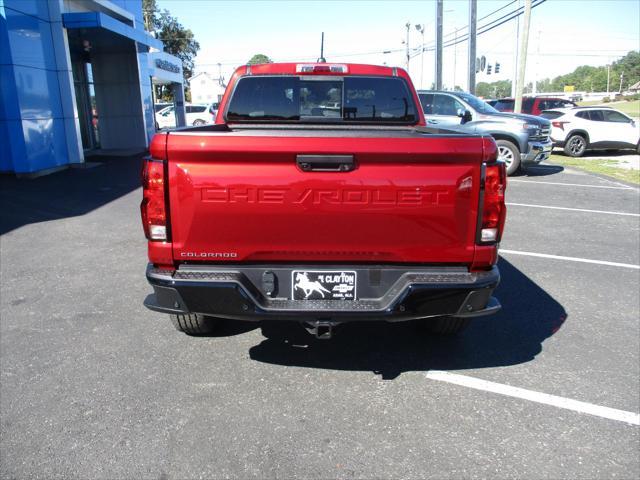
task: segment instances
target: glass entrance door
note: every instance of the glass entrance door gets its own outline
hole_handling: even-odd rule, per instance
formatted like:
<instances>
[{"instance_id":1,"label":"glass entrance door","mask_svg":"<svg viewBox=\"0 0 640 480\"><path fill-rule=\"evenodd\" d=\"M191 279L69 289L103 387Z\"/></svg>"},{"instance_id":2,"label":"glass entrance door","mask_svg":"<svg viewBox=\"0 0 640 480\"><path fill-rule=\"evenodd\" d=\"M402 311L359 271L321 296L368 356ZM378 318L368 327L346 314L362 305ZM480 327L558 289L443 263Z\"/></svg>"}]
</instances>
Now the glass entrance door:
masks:
<instances>
[{"instance_id":1,"label":"glass entrance door","mask_svg":"<svg viewBox=\"0 0 640 480\"><path fill-rule=\"evenodd\" d=\"M90 150L100 148L99 133L99 121L91 63L86 61L73 61L72 65L75 93L78 111L79 123L83 148L85 150Z\"/></svg>"}]
</instances>

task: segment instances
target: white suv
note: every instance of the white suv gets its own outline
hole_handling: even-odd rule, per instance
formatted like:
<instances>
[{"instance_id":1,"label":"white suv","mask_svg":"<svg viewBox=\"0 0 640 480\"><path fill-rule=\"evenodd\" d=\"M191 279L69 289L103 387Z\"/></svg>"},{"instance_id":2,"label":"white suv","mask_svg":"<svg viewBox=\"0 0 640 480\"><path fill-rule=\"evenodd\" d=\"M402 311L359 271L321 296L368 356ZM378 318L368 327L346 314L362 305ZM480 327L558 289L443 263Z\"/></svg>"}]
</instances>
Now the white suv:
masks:
<instances>
[{"instance_id":1,"label":"white suv","mask_svg":"<svg viewBox=\"0 0 640 480\"><path fill-rule=\"evenodd\" d=\"M210 110L211 104L185 104L186 122L187 126L193 125L195 126L213 123L215 117ZM158 129L169 128L174 128L176 125L174 106L172 105L163 109L156 113L156 120Z\"/></svg>"},{"instance_id":2,"label":"white suv","mask_svg":"<svg viewBox=\"0 0 640 480\"><path fill-rule=\"evenodd\" d=\"M541 116L550 120L552 125L551 136L554 145L563 147L566 154L572 157L580 157L589 149L610 149L614 150L627 149L634 149L640 153L640 129L634 120L621 112L607 107L576 107L572 108L561 108L543 111Z\"/></svg>"}]
</instances>

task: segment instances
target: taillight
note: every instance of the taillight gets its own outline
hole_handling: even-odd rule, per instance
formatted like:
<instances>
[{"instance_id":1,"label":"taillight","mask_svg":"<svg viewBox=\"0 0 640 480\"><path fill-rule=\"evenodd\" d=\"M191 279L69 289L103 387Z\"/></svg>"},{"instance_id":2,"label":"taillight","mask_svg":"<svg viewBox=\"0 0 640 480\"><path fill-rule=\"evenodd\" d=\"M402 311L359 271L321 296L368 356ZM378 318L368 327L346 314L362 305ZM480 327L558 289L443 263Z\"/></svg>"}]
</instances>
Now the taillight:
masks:
<instances>
[{"instance_id":1,"label":"taillight","mask_svg":"<svg viewBox=\"0 0 640 480\"><path fill-rule=\"evenodd\" d=\"M479 243L492 243L500 241L506 217L505 195L506 185L506 168L504 162L496 162L491 164L486 164L485 171L482 217L479 239Z\"/></svg>"},{"instance_id":2,"label":"taillight","mask_svg":"<svg viewBox=\"0 0 640 480\"><path fill-rule=\"evenodd\" d=\"M554 121L552 123L553 128L554 127L559 128L564 131L564 125L570 122Z\"/></svg>"},{"instance_id":3,"label":"taillight","mask_svg":"<svg viewBox=\"0 0 640 480\"><path fill-rule=\"evenodd\" d=\"M159 240L163 241L167 240L167 217L165 201L165 166L164 161L150 158L145 158L143 165L142 175L143 193L143 199L141 205L141 213L143 226L146 237L150 240Z\"/></svg>"}]
</instances>

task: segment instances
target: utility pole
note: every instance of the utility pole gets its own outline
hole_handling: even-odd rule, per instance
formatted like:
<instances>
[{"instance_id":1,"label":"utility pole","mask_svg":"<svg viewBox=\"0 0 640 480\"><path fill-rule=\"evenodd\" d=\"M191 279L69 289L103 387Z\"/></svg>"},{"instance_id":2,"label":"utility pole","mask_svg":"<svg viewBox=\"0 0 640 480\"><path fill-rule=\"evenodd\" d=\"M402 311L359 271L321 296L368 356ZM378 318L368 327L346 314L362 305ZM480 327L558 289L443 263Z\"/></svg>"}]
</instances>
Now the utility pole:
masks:
<instances>
[{"instance_id":1,"label":"utility pole","mask_svg":"<svg viewBox=\"0 0 640 480\"><path fill-rule=\"evenodd\" d=\"M607 94L609 93L610 89L610 64L607 64L607 88L606 90Z\"/></svg>"},{"instance_id":2,"label":"utility pole","mask_svg":"<svg viewBox=\"0 0 640 480\"><path fill-rule=\"evenodd\" d=\"M524 17L524 23L522 35L522 40L520 46L517 84L514 109L514 113L521 113L522 105L522 98L524 87L525 74L527 54L528 43L530 23L532 0L525 0Z\"/></svg>"},{"instance_id":3,"label":"utility pole","mask_svg":"<svg viewBox=\"0 0 640 480\"><path fill-rule=\"evenodd\" d=\"M477 18L477 0L469 0L469 33L468 56L468 90L471 94L475 94L476 88L476 40Z\"/></svg>"},{"instance_id":4,"label":"utility pole","mask_svg":"<svg viewBox=\"0 0 640 480\"><path fill-rule=\"evenodd\" d=\"M436 84L436 90L442 90L443 84L442 80L443 74L442 68L443 60L442 62L443 50L443 0L437 0L436 5L436 58L435 62Z\"/></svg>"},{"instance_id":5,"label":"utility pole","mask_svg":"<svg viewBox=\"0 0 640 480\"><path fill-rule=\"evenodd\" d=\"M518 55L518 51L520 47L520 16L518 15L516 19L516 42L514 50L513 73L512 80L511 93L511 97L515 98L516 94L516 90L518 75L518 61L519 57ZM521 4L522 0L518 0L518 6L516 10L517 12L521 8Z\"/></svg>"},{"instance_id":6,"label":"utility pole","mask_svg":"<svg viewBox=\"0 0 640 480\"><path fill-rule=\"evenodd\" d=\"M624 71L622 71L620 75L620 81L619 92L621 95L622 91L622 88L624 75Z\"/></svg>"},{"instance_id":7,"label":"utility pole","mask_svg":"<svg viewBox=\"0 0 640 480\"><path fill-rule=\"evenodd\" d=\"M407 22L405 26L406 26L406 67L407 73L409 73L410 55L409 39L410 37L410 26L411 26L410 22Z\"/></svg>"}]
</instances>

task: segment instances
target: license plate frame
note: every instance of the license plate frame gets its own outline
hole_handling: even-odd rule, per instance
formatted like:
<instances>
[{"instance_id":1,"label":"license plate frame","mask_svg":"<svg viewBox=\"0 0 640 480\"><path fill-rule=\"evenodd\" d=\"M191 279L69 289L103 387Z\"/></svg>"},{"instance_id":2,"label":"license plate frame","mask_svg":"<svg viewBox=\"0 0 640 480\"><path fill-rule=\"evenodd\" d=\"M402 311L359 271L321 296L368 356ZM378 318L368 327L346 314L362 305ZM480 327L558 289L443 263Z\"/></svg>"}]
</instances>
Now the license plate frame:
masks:
<instances>
[{"instance_id":1,"label":"license plate frame","mask_svg":"<svg viewBox=\"0 0 640 480\"><path fill-rule=\"evenodd\" d=\"M357 299L357 272L352 270L293 270L291 273L291 300L347 300L352 301Z\"/></svg>"}]
</instances>

